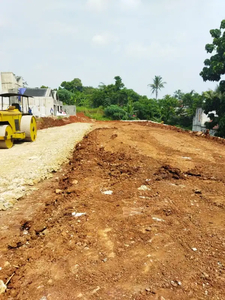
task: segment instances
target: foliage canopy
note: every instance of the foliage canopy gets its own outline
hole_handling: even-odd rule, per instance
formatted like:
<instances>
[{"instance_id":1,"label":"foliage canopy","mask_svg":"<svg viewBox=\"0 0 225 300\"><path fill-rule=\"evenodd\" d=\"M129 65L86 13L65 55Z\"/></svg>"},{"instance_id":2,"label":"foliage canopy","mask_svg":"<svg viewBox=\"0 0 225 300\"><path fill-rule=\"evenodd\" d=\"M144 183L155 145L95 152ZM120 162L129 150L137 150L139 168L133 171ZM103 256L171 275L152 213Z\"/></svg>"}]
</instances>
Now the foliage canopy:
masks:
<instances>
[{"instance_id":1,"label":"foliage canopy","mask_svg":"<svg viewBox=\"0 0 225 300\"><path fill-rule=\"evenodd\" d=\"M211 129L216 127L218 127L217 134L222 137L225 137L225 81L221 80L221 76L225 74L225 20L222 20L220 27L220 29L213 29L209 31L213 39L212 43L205 46L206 52L212 54L212 56L204 61L205 66L200 74L204 81L215 81L219 82L219 84L215 91L210 91L203 93L204 97L204 103L203 107L206 114L207 114L211 121L206 124L207 128Z\"/></svg>"}]
</instances>

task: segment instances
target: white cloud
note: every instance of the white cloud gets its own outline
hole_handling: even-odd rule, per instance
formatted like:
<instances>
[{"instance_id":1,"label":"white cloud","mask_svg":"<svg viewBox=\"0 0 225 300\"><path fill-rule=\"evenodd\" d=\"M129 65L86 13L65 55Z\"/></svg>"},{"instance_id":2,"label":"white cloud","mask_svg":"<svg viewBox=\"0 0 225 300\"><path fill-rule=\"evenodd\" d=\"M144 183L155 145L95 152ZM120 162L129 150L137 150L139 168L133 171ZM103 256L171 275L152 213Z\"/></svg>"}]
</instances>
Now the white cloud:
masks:
<instances>
[{"instance_id":1,"label":"white cloud","mask_svg":"<svg viewBox=\"0 0 225 300\"><path fill-rule=\"evenodd\" d=\"M117 38L115 36L108 34L98 34L93 36L92 41L93 44L103 46L108 45L108 44L117 42Z\"/></svg>"},{"instance_id":2,"label":"white cloud","mask_svg":"<svg viewBox=\"0 0 225 300\"><path fill-rule=\"evenodd\" d=\"M142 2L142 0L121 0L121 4L123 8L128 9L135 9L140 6L140 5Z\"/></svg>"},{"instance_id":3,"label":"white cloud","mask_svg":"<svg viewBox=\"0 0 225 300\"><path fill-rule=\"evenodd\" d=\"M160 44L156 42L154 42L149 45L146 46L142 44L130 44L126 47L126 51L125 51L128 56L136 58L144 58L142 59L151 58L168 58L172 59L179 56L179 53L176 48L172 46L167 44L167 45Z\"/></svg>"},{"instance_id":4,"label":"white cloud","mask_svg":"<svg viewBox=\"0 0 225 300\"><path fill-rule=\"evenodd\" d=\"M86 7L91 10L98 12L104 11L107 8L109 0L88 0L86 4Z\"/></svg>"}]
</instances>

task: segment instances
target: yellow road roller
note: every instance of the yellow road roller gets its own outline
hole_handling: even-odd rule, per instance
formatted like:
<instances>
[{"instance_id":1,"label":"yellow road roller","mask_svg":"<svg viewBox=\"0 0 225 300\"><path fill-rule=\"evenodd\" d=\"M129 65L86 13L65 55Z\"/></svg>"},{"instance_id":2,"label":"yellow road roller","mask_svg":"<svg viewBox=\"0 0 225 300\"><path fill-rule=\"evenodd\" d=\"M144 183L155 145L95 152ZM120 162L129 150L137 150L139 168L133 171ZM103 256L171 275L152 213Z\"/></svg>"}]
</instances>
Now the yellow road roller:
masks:
<instances>
[{"instance_id":1,"label":"yellow road roller","mask_svg":"<svg viewBox=\"0 0 225 300\"><path fill-rule=\"evenodd\" d=\"M36 140L37 134L37 129L36 120L34 116L29 112L29 97L25 95L21 94L13 93L6 93L0 94L1 100L0 121L0 149L8 149L12 147L15 140L23 140L32 142ZM4 102L5 97L9 99L8 105ZM4 109L4 105L7 105L7 108ZM25 97L26 101L23 101Z\"/></svg>"}]
</instances>

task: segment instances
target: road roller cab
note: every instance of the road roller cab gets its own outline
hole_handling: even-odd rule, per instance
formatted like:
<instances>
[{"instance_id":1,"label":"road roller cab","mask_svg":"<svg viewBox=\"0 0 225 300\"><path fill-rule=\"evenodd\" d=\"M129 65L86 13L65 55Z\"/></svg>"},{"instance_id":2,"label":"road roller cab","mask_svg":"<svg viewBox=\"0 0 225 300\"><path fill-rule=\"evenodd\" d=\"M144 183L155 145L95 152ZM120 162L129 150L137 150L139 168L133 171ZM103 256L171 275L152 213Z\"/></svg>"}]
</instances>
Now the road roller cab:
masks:
<instances>
[{"instance_id":1,"label":"road roller cab","mask_svg":"<svg viewBox=\"0 0 225 300\"><path fill-rule=\"evenodd\" d=\"M28 113L29 101L29 97L21 94L11 93L5 93L0 95L2 99L1 103L0 118L0 148L7 149L12 147L15 140L23 140L32 142L36 140L37 132L36 120L34 116ZM4 109L4 98L9 98L8 104L8 108ZM20 99L20 103L15 102L15 99ZM25 97L26 101L23 101Z\"/></svg>"}]
</instances>

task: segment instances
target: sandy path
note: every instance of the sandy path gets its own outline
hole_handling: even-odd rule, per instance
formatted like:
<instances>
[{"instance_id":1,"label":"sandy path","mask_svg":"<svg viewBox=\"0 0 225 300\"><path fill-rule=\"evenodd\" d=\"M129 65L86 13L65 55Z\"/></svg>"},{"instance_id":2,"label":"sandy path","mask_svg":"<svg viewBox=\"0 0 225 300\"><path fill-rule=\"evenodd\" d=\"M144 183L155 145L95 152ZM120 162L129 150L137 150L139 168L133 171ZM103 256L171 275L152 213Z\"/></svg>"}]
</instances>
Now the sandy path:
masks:
<instances>
[{"instance_id":1,"label":"sandy path","mask_svg":"<svg viewBox=\"0 0 225 300\"><path fill-rule=\"evenodd\" d=\"M77 143L81 140L85 134L91 130L92 125L87 123L75 123L64 126L49 128L38 131L38 139L33 143L23 142L25 143L15 144L12 149L0 149L0 210L4 210L13 206L14 203L26 193L35 189L33 185L42 180L51 177L53 172L59 169L62 164L68 160L75 145Z\"/></svg>"}]
</instances>

